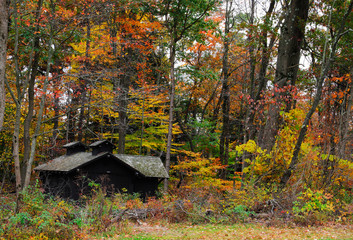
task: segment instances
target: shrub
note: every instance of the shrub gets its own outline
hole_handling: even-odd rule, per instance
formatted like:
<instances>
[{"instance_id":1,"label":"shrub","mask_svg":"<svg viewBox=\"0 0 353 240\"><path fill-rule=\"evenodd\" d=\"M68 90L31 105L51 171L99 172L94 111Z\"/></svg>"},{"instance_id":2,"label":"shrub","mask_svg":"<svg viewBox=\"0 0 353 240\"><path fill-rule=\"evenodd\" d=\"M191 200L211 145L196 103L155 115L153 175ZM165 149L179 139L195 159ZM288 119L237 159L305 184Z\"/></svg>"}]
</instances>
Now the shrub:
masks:
<instances>
[{"instance_id":1,"label":"shrub","mask_svg":"<svg viewBox=\"0 0 353 240\"><path fill-rule=\"evenodd\" d=\"M20 204L18 208L18 213L10 212L11 216L7 220L2 226L1 235L6 238L11 239L23 239L35 236L40 239L65 239L72 238L74 231L72 227L72 218L73 214L71 214L73 208L65 202L56 199L46 198L37 185L33 187L31 186L21 193L20 198L21 196Z\"/></svg>"},{"instance_id":2,"label":"shrub","mask_svg":"<svg viewBox=\"0 0 353 240\"><path fill-rule=\"evenodd\" d=\"M231 206L227 206L223 211L231 221L232 222L244 222L248 220L251 214L254 214L254 212L249 210L246 206L242 205L229 205Z\"/></svg>"},{"instance_id":3,"label":"shrub","mask_svg":"<svg viewBox=\"0 0 353 240\"><path fill-rule=\"evenodd\" d=\"M297 199L294 203L293 210L294 216L294 220L299 223L306 224L319 224L326 220L330 216L332 216L335 210L334 208L334 204L332 200L332 195L321 190L312 190L308 187L306 190L300 193Z\"/></svg>"}]
</instances>

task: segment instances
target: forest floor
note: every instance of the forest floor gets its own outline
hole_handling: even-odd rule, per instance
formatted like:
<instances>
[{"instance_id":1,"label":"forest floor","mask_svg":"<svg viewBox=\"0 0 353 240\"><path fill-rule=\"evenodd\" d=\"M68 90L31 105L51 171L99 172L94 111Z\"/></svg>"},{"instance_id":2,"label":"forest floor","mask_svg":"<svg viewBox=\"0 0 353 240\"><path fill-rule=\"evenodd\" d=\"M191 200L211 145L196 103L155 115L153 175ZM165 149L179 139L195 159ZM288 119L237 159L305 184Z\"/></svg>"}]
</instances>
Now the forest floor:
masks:
<instances>
[{"instance_id":1,"label":"forest floor","mask_svg":"<svg viewBox=\"0 0 353 240\"><path fill-rule=\"evenodd\" d=\"M287 239L291 240L298 239L353 239L353 218L352 209L347 213L340 215L318 213L309 217L301 218L290 215L285 218L281 215L274 215L262 213L248 215L249 212L241 208L239 212L234 211L230 214L215 218L209 218L207 224L199 211L192 212L193 208L187 212L173 201L169 205L159 199L144 204L151 204L144 208L141 199L124 199L118 196L113 199L95 197L80 205L58 199L47 198L36 188L31 192L23 194L19 206L19 212L15 214L15 194L0 195L0 240L5 239L100 239L165 240L193 240L208 239L212 240L243 239ZM145 216L147 209L155 209L157 212L151 211ZM125 215L121 214L123 206Z\"/></svg>"},{"instance_id":2,"label":"forest floor","mask_svg":"<svg viewBox=\"0 0 353 240\"><path fill-rule=\"evenodd\" d=\"M237 239L318 239L353 239L353 225L347 225L327 224L323 226L309 226L305 227L295 226L266 226L266 224L252 223L227 225L219 224L204 224L193 225L184 223L178 224L165 223L160 224L143 222L138 223L132 223L130 222L125 225L124 231L112 237L105 238L102 236L98 236L97 239L132 239L141 240L164 239L168 240L177 239L210 239L214 240Z\"/></svg>"}]
</instances>

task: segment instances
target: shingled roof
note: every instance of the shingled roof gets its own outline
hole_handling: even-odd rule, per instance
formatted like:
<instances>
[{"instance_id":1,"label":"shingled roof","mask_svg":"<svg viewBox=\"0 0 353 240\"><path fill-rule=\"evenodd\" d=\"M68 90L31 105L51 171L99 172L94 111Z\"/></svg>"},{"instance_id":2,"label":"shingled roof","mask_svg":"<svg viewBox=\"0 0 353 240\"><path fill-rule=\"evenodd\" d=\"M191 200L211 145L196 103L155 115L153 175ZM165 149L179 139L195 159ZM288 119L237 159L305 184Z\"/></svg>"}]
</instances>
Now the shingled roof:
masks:
<instances>
[{"instance_id":1,"label":"shingled roof","mask_svg":"<svg viewBox=\"0 0 353 240\"><path fill-rule=\"evenodd\" d=\"M160 158L159 157L147 156L130 155L118 154L113 155L118 159L131 167L139 172L146 177L148 177L169 178L169 176Z\"/></svg>"},{"instance_id":2,"label":"shingled roof","mask_svg":"<svg viewBox=\"0 0 353 240\"><path fill-rule=\"evenodd\" d=\"M38 166L33 170L40 171L50 171L67 173L86 165L103 157L108 155L114 157L114 159L123 163L129 167L137 171L141 174L146 177L165 178L170 178L160 158L151 156L126 155L124 154L113 154L106 152L100 153L96 155L93 155L89 152L79 152L74 154L61 156L47 163Z\"/></svg>"},{"instance_id":3,"label":"shingled roof","mask_svg":"<svg viewBox=\"0 0 353 240\"><path fill-rule=\"evenodd\" d=\"M85 151L87 148L88 147L84 144L78 141L74 141L76 142L72 142L64 145L63 148L66 148L67 153L65 154L70 155L80 152L85 152Z\"/></svg>"}]
</instances>

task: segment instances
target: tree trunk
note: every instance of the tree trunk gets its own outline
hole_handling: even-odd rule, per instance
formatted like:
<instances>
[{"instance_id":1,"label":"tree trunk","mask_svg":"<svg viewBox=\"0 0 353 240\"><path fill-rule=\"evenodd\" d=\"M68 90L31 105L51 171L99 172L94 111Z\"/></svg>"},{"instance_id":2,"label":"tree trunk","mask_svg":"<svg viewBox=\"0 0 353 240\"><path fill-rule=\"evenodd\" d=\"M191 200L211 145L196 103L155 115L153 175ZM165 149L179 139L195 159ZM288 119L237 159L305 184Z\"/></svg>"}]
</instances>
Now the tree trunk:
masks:
<instances>
[{"instance_id":1,"label":"tree trunk","mask_svg":"<svg viewBox=\"0 0 353 240\"><path fill-rule=\"evenodd\" d=\"M248 39L249 49L250 76L250 98L254 100L255 98L255 62L256 60L254 54L254 47L252 42L253 40L251 27L249 30L251 34ZM256 103L256 101L249 105L246 111L244 124L243 141L244 145L250 138L251 131L249 125L253 123L253 119L250 119L251 114L253 109L252 105ZM244 160L249 158L249 154L246 150L242 157L242 162L241 160L242 168L242 186L246 178L246 174L244 171L250 164ZM251 0L251 12L249 22L250 26L252 26L254 22L255 6L255 1ZM267 31L264 38L266 38L265 43L263 47L263 51L267 50ZM272 4L273 6L275 1L271 1L270 8L270 12ZM269 14L267 12L266 17L267 20ZM264 71L266 72L267 64ZM259 86L259 90L262 91L262 90ZM265 81L264 77L262 80ZM264 63L264 61L261 62ZM255 114L252 115L255 116ZM266 24L266 19L265 22Z\"/></svg>"},{"instance_id":2,"label":"tree trunk","mask_svg":"<svg viewBox=\"0 0 353 240\"><path fill-rule=\"evenodd\" d=\"M17 198L18 200L22 187L21 169L20 160L20 155L19 151L20 147L20 133L21 113L21 109L23 97L24 93L21 91L20 80L21 72L20 74L19 61L18 63L19 57L18 47L19 41L19 31L18 27L17 2L16 0L14 3L14 13L15 35L14 58L15 66L16 86L17 98L12 91L12 90L7 81L6 80L8 90L10 93L16 105L15 121L14 128L14 132L12 140L13 150L13 156L15 169L16 183L16 190Z\"/></svg>"},{"instance_id":3,"label":"tree trunk","mask_svg":"<svg viewBox=\"0 0 353 240\"><path fill-rule=\"evenodd\" d=\"M165 22L169 31L170 41L169 47L170 53L170 58L169 56L170 64L170 80L171 84L170 89L170 99L169 120L165 166L167 171L169 172L170 164L170 158L172 142L173 118L174 108L175 86L175 62L177 46L177 42L184 37L187 32L191 30L192 27L196 25L203 20L209 10L213 7L214 3L212 0L211 2L205 1L198 1L192 6L188 4L185 6L184 2L179 0L173 1L163 1L161 2L163 6L166 19ZM168 188L168 179L165 179L164 184L164 191L166 192Z\"/></svg>"},{"instance_id":4,"label":"tree trunk","mask_svg":"<svg viewBox=\"0 0 353 240\"><path fill-rule=\"evenodd\" d=\"M52 138L51 142L52 146L50 153L50 158L53 159L56 157L57 157L57 150L56 152L57 143L56 145L59 129L58 131L59 123L59 114L60 108L59 101L60 101L58 92L57 94L55 91L53 95L53 99L54 107L53 105L54 114L53 121ZM58 88L58 79L55 79L53 84L55 88Z\"/></svg>"},{"instance_id":5,"label":"tree trunk","mask_svg":"<svg viewBox=\"0 0 353 240\"><path fill-rule=\"evenodd\" d=\"M118 146L118 153L122 155L125 151L126 134L128 127L128 112L127 112L129 101L129 89L132 82L133 77L136 73L135 62L135 52L136 50L131 47L131 43L135 40L132 34L122 27L121 32L123 33L122 42L123 45L122 50L122 55L120 67L122 68L122 72L123 74L120 78L120 82L118 92L118 102L119 110L118 108L119 118L118 131L119 135ZM136 20L136 15L134 12L130 12L129 14L122 10L121 14L131 19Z\"/></svg>"},{"instance_id":6,"label":"tree trunk","mask_svg":"<svg viewBox=\"0 0 353 240\"><path fill-rule=\"evenodd\" d=\"M230 97L229 74L229 50L230 40L229 36L231 24L230 21L232 6L232 0L226 2L225 30L224 34L225 34L223 46L222 71L222 104L223 121L222 132L220 138L220 158L223 165L228 165L229 155L230 128L230 116L229 118L230 110ZM226 177L226 171L224 168L221 173L221 177L224 178Z\"/></svg>"},{"instance_id":7,"label":"tree trunk","mask_svg":"<svg viewBox=\"0 0 353 240\"><path fill-rule=\"evenodd\" d=\"M31 174L32 172L32 166L34 159L35 155L35 151L37 142L37 138L39 135L40 130L42 122L43 114L45 107L46 93L49 82L49 78L52 61L53 55L54 55L53 38L54 32L53 27L53 20L51 20L50 27L50 36L48 46L49 49L47 63L46 74L45 79L43 85L43 89L42 91L43 93L41 97L40 108L37 115L37 121L35 130L32 138L30 156L26 165L26 167L25 178L23 188L25 188L29 186ZM51 14L55 15L54 14L55 8L54 9L54 4L51 0L50 4L51 6Z\"/></svg>"},{"instance_id":8,"label":"tree trunk","mask_svg":"<svg viewBox=\"0 0 353 240\"><path fill-rule=\"evenodd\" d=\"M16 183L16 192L18 196L22 189L22 182L21 169L20 160L19 149L20 142L19 144L20 136L20 130L21 110L21 105L17 104L15 116L14 133L12 142L13 148L13 156L15 169Z\"/></svg>"},{"instance_id":9,"label":"tree trunk","mask_svg":"<svg viewBox=\"0 0 353 240\"><path fill-rule=\"evenodd\" d=\"M171 84L170 91L170 95L169 116L168 130L167 143L166 154L165 167L167 172L169 173L170 165L171 152L172 140L173 121L174 107L175 87L175 63L176 47L176 43L175 38L173 38L170 47L170 65L171 63L170 70L170 80ZM164 181L164 191L167 192L168 188L169 180L166 178Z\"/></svg>"},{"instance_id":10,"label":"tree trunk","mask_svg":"<svg viewBox=\"0 0 353 240\"><path fill-rule=\"evenodd\" d=\"M249 46L248 48L249 54L249 61L250 71L249 75L250 81L250 96L253 100L254 97L255 81L255 68L256 60L254 52L255 52L255 48L253 43L251 42L254 40L252 27L254 23L255 5L255 0L250 0L250 14L249 25L250 23L249 32L248 42Z\"/></svg>"},{"instance_id":11,"label":"tree trunk","mask_svg":"<svg viewBox=\"0 0 353 240\"><path fill-rule=\"evenodd\" d=\"M34 55L32 65L29 67L31 68L30 72L28 90L28 110L27 115L24 121L23 140L24 147L23 154L22 175L22 182L25 178L26 166L30 156L30 149L31 141L30 130L33 117L34 109L34 94L35 80L37 76L40 53L39 54L40 42L40 38L38 34L36 34L33 41L33 47ZM35 32L39 32L39 25L41 10L43 2L44 1L40 0L37 5L36 14L36 21ZM25 183L23 181L22 185Z\"/></svg>"},{"instance_id":12,"label":"tree trunk","mask_svg":"<svg viewBox=\"0 0 353 240\"><path fill-rule=\"evenodd\" d=\"M71 99L67 99L68 105L67 103L67 108L66 112L67 116L66 125L66 140L67 142L71 142L75 141L75 136L76 118L76 114L78 102L77 91L77 87L76 89L72 89L73 92L71 93L70 89L68 92L69 97L71 94Z\"/></svg>"},{"instance_id":13,"label":"tree trunk","mask_svg":"<svg viewBox=\"0 0 353 240\"><path fill-rule=\"evenodd\" d=\"M131 73L127 72L122 76L119 88L118 102L119 108L118 113L119 111L119 128L118 132L119 134L118 149L118 153L120 154L124 154L125 150L125 144L126 134L128 126L128 116L127 112L128 104L129 90L131 79L130 77Z\"/></svg>"},{"instance_id":14,"label":"tree trunk","mask_svg":"<svg viewBox=\"0 0 353 240\"><path fill-rule=\"evenodd\" d=\"M338 43L341 37L345 27L346 21L349 15L353 8L353 0L350 4L348 9L343 18L341 22L340 27L337 32L331 46L331 52L328 60L326 62L324 59L322 70L318 81L316 94L314 100L310 109L306 115L305 119L303 123L296 143L291 161L289 166L282 176L280 182L280 186L282 190L287 183L296 167L298 160L300 149L306 135L307 130L311 117L315 111L320 101L322 93L323 85L324 81L328 74L330 70L332 63L334 60ZM325 56L327 47L325 46L325 50L322 56ZM328 41L326 38L326 45Z\"/></svg>"},{"instance_id":15,"label":"tree trunk","mask_svg":"<svg viewBox=\"0 0 353 240\"><path fill-rule=\"evenodd\" d=\"M28 94L28 110L27 115L24 121L23 140L24 147L23 154L22 176L22 180L24 180L24 176L26 167L30 154L31 137L30 134L31 123L33 118L34 106L34 93L35 79L37 74L37 70L38 66L39 56L38 52L36 52L34 58L34 60L32 66L31 76L29 81ZM39 40L38 38L38 42L36 38L35 42L36 40L37 49L39 46Z\"/></svg>"},{"instance_id":16,"label":"tree trunk","mask_svg":"<svg viewBox=\"0 0 353 240\"><path fill-rule=\"evenodd\" d=\"M347 157L346 152L346 148L347 142L349 135L349 124L352 117L351 114L351 109L353 101L353 67L350 72L350 76L351 80L350 84L348 84L349 91L345 97L345 99L342 104L342 110L340 114L339 131L339 133L338 154L339 158L345 158Z\"/></svg>"},{"instance_id":17,"label":"tree trunk","mask_svg":"<svg viewBox=\"0 0 353 240\"><path fill-rule=\"evenodd\" d=\"M88 116L85 113L86 98L87 94L86 88L87 86L87 82L85 78L81 78L79 79L80 83L80 109L78 121L78 133L77 140L81 142L82 142L83 136L83 132L85 116ZM91 30L90 22L90 18L86 18L86 47L85 54L84 67L84 71L87 73L89 70L89 58ZM86 12L86 16L90 14L85 4L85 8L84 11Z\"/></svg>"},{"instance_id":18,"label":"tree trunk","mask_svg":"<svg viewBox=\"0 0 353 240\"><path fill-rule=\"evenodd\" d=\"M268 32L266 28L262 32L262 42L261 40L262 47L262 51L260 68L257 81L258 85L256 93L253 98L252 104L250 104L246 114L244 130L244 143L251 139L254 140L256 130L253 123L256 115L256 105L261 98L261 95L267 84L267 80L266 76L268 67L270 61L271 51L275 43L276 38L275 33L271 36L269 45L267 44L268 36ZM271 2L265 18L265 23L266 27L269 25L270 20L270 16L272 15L275 5L276 0L272 0ZM258 137L261 139L261 136Z\"/></svg>"},{"instance_id":19,"label":"tree trunk","mask_svg":"<svg viewBox=\"0 0 353 240\"><path fill-rule=\"evenodd\" d=\"M307 21L309 6L309 0L292 0L288 8L283 26L281 28L281 34L279 44L275 78L274 85L274 97L276 103L270 106L268 117L260 146L270 151L275 143L275 138L279 129L279 113L282 105L285 106L286 111L290 110L292 102L292 93L288 90L284 90L284 87L289 86L294 86L297 78L297 74L299 67L300 53L301 47L304 37L306 21ZM285 92L278 92L278 89Z\"/></svg>"},{"instance_id":20,"label":"tree trunk","mask_svg":"<svg viewBox=\"0 0 353 240\"><path fill-rule=\"evenodd\" d=\"M4 120L5 108L5 86L4 86L6 74L5 75L6 65L7 48L8 28L8 7L7 0L0 0L0 132L2 129Z\"/></svg>"},{"instance_id":21,"label":"tree trunk","mask_svg":"<svg viewBox=\"0 0 353 240\"><path fill-rule=\"evenodd\" d=\"M78 123L77 128L78 132L77 137L77 141L79 141L81 142L83 138L83 129L85 114L86 95L86 80L84 79L80 79L81 83L80 84L80 109L78 119Z\"/></svg>"}]
</instances>

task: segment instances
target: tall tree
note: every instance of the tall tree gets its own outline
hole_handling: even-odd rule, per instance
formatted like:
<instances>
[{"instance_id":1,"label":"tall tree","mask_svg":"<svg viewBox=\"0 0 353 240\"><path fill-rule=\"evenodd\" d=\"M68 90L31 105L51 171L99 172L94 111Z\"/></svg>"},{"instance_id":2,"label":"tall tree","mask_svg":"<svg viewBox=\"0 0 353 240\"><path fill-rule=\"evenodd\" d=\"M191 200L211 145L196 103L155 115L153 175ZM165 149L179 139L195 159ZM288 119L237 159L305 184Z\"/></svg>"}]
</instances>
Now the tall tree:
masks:
<instances>
[{"instance_id":1,"label":"tall tree","mask_svg":"<svg viewBox=\"0 0 353 240\"><path fill-rule=\"evenodd\" d=\"M175 91L175 66L178 44L179 41L187 36L191 38L190 32L199 30L204 19L215 4L215 0L199 0L195 1L191 0L163 0L161 4L162 13L165 18L165 23L170 40L169 47L169 57L170 69L169 73L170 87L170 93L169 116L167 144L165 165L167 171L169 171L172 142L173 128L173 123ZM167 191L168 187L168 179L166 179L164 183L164 190Z\"/></svg>"},{"instance_id":2,"label":"tall tree","mask_svg":"<svg viewBox=\"0 0 353 240\"><path fill-rule=\"evenodd\" d=\"M136 74L136 47L135 49L132 47L134 42L136 41L133 36L133 30L135 26L131 25L127 27L126 25L120 27L121 35L121 55L120 59L119 64L120 71L119 84L117 84L117 88L118 97L117 101L119 108L119 124L118 128L119 134L118 147L118 151L121 155L125 152L125 148L126 134L128 127L128 114L129 90L130 87ZM137 21L137 16L136 9L124 10L120 11L121 17L126 19L126 23Z\"/></svg>"},{"instance_id":3,"label":"tall tree","mask_svg":"<svg viewBox=\"0 0 353 240\"><path fill-rule=\"evenodd\" d=\"M220 158L223 165L228 165L229 153L229 146L231 130L230 127L230 89L229 78L230 74L229 61L229 53L231 41L231 29L234 25L233 8L233 0L226 0L225 5L225 12L224 35L223 46L222 69L222 90L221 95L223 120L222 133L220 139ZM222 177L225 178L226 174L225 169L222 173Z\"/></svg>"},{"instance_id":4,"label":"tall tree","mask_svg":"<svg viewBox=\"0 0 353 240\"><path fill-rule=\"evenodd\" d=\"M302 44L304 39L305 29L309 8L309 0L292 0L288 5L286 0L284 8L286 12L285 19L281 28L281 32L278 49L278 53L276 67L276 71L273 89L274 89L274 96L276 103L270 106L268 117L260 145L266 149L271 150L275 142L275 138L279 129L279 114L282 104L287 111L291 108L292 100L292 95L289 89L296 83Z\"/></svg>"},{"instance_id":5,"label":"tall tree","mask_svg":"<svg viewBox=\"0 0 353 240\"><path fill-rule=\"evenodd\" d=\"M7 49L8 27L8 0L0 0L0 132L2 129L4 120L5 106L5 84L4 86L5 81L6 73L5 75L6 63Z\"/></svg>"},{"instance_id":6,"label":"tall tree","mask_svg":"<svg viewBox=\"0 0 353 240\"><path fill-rule=\"evenodd\" d=\"M16 107L14 130L13 131L13 157L15 165L16 185L17 194L24 188L28 186L32 171L32 164L34 160L37 143L37 139L40 134L45 107L46 92L51 74L51 66L55 51L62 47L63 43L71 39L72 34L68 34L63 37L61 33L66 32L67 28L60 25L70 17L67 15L58 16L56 11L59 7L64 8L53 1L43 1L39 0L36 5L29 1L25 1L20 4L16 1L12 2L13 13L11 24L12 38L8 40L12 48L10 50L13 57L9 63L14 65L10 80L6 78L6 86ZM27 107L27 114L24 121L24 125L23 129L21 128L22 114L26 109L23 107ZM21 146L22 140L21 131L24 130L24 147L23 152ZM36 97L41 98L39 105L35 106L36 101ZM35 107L39 107L36 114L34 119Z\"/></svg>"},{"instance_id":7,"label":"tall tree","mask_svg":"<svg viewBox=\"0 0 353 240\"><path fill-rule=\"evenodd\" d=\"M311 107L307 113L303 123L296 143L291 161L288 167L282 175L280 183L282 188L286 185L290 178L298 163L298 160L301 147L307 132L310 120L316 109L320 101L324 82L327 77L330 70L333 62L335 58L338 44L340 40L344 34L347 20L353 9L353 0L349 5L344 15L341 20L339 25L331 40L331 45L329 50L328 46L329 38L327 33L324 51L323 54L323 62L320 75L317 81L317 88L315 96ZM328 51L330 52L326 60L326 55ZM331 23L331 16L329 20L329 26Z\"/></svg>"},{"instance_id":8,"label":"tall tree","mask_svg":"<svg viewBox=\"0 0 353 240\"><path fill-rule=\"evenodd\" d=\"M260 117L257 113L256 109L260 109L262 104L260 102L263 98L268 79L267 76L267 72L271 57L272 50L276 41L276 34L274 34L277 30L281 22L281 17L280 17L277 25L273 27L271 24L271 18L273 14L275 7L276 1L272 0L269 5L267 12L265 14L259 38L259 43L258 45L261 50L261 57L259 71L256 79L255 76L255 71L256 67L254 63L255 53L250 53L255 50L249 47L250 62L251 68L250 77L251 81L250 98L250 103L247 109L245 117L244 125L243 142L244 144L248 142L248 140L254 140L257 132L256 128L255 119L256 116ZM248 167L249 163L244 160L249 158L247 151L242 156L242 171ZM250 46L253 45L256 38L251 34L248 39ZM242 176L243 184L246 177L246 173L243 171ZM251 0L251 6L253 7L254 2ZM250 26L250 33L251 31L251 25ZM252 11L256 11L253 8Z\"/></svg>"},{"instance_id":9,"label":"tall tree","mask_svg":"<svg viewBox=\"0 0 353 240\"><path fill-rule=\"evenodd\" d=\"M19 16L18 1L14 1L12 6L14 10L13 17L14 33L14 48L13 53L14 57L15 93L10 86L9 82L6 78L6 85L16 106L14 129L12 142L13 152L13 156L15 169L16 183L16 191L18 195L22 189L24 183L24 179L23 170L21 172L20 146L20 134L21 112L25 95L29 81L29 72L28 70L24 77L20 68L19 45L20 43L20 25L21 25ZM29 55L29 66L31 66L33 61L34 55L34 50L32 50ZM31 45L34 46L34 40Z\"/></svg>"},{"instance_id":10,"label":"tall tree","mask_svg":"<svg viewBox=\"0 0 353 240\"><path fill-rule=\"evenodd\" d=\"M39 44L41 35L35 34L33 38L33 46L34 50L33 55L33 59L31 63L30 70L28 86L28 108L26 117L25 117L23 133L24 139L23 141L24 145L23 158L22 171L22 175L21 177L24 185L24 183L26 170L28 161L30 156L31 142L31 124L33 119L35 104L35 92L34 88L35 88L36 79L38 75L40 56L40 48ZM36 7L35 14L35 32L39 32L40 28L41 15L43 0L39 0Z\"/></svg>"}]
</instances>

